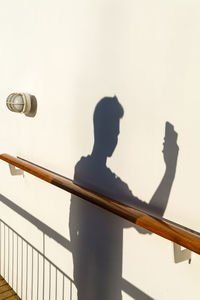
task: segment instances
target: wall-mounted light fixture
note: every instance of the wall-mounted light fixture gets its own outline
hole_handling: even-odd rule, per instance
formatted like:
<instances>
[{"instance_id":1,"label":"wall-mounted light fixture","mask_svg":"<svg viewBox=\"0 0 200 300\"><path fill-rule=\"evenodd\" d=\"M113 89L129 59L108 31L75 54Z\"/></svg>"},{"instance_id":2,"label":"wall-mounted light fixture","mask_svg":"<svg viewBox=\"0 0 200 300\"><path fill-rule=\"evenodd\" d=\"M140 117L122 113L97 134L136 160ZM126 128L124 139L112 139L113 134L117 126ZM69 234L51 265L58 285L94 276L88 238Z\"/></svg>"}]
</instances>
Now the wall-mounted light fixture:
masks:
<instances>
[{"instance_id":1,"label":"wall-mounted light fixture","mask_svg":"<svg viewBox=\"0 0 200 300\"><path fill-rule=\"evenodd\" d=\"M19 113L23 113L27 115L30 113L31 109L31 95L26 93L12 93L7 97L6 104L9 110L15 112Z\"/></svg>"}]
</instances>

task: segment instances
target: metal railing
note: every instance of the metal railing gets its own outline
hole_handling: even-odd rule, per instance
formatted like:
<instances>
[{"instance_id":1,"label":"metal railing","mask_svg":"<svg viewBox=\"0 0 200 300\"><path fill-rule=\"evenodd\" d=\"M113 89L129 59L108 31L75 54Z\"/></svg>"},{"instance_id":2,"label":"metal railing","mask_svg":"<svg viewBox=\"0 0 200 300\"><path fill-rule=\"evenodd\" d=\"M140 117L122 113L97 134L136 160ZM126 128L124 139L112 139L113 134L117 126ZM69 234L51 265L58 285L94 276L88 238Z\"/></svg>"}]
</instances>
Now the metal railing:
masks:
<instances>
[{"instance_id":1,"label":"metal railing","mask_svg":"<svg viewBox=\"0 0 200 300\"><path fill-rule=\"evenodd\" d=\"M39 300L43 299L54 300L72 300L72 294L73 280L44 255L46 254L41 252L2 220L0 218L0 273L19 296L22 300Z\"/></svg>"},{"instance_id":2,"label":"metal railing","mask_svg":"<svg viewBox=\"0 0 200 300\"><path fill-rule=\"evenodd\" d=\"M19 241L23 240L23 245L28 242L29 249L33 249L33 254L31 250L29 255L30 263L27 265L28 271L23 273L23 282L30 282L24 288L23 290L29 289L33 290L38 288L38 292L24 292L21 296L23 300L52 300L56 299L55 292L55 269L56 269L64 276L65 288L63 291L62 286L62 280L59 281L59 286L61 286L62 292L60 298L57 297L57 300L64 299L72 300L77 292L74 281L47 258L47 247L45 241L46 237L52 239L60 246L72 253L71 242L52 228L47 225L37 218L4 196L0 194L0 202L6 206L22 218L37 228L42 235L42 252L38 250L8 225L4 221L0 222L0 262L2 262L2 266L0 270L9 282L12 287L17 288L16 281L20 287L21 286L20 281L22 276L20 269L18 272L18 277L17 281L10 280L13 275L11 275L18 263L13 263L13 268L9 268L9 272L4 272L4 265L6 271L7 269L6 264L12 264L12 255L19 258L21 252L15 244L15 239L12 247L9 241L11 232L13 231L14 235L18 237L18 242L20 246L21 244ZM121 290L134 299L153 300L153 298L124 278L121 278ZM54 279L50 276L54 282L51 284L54 288L49 287L48 275L42 276L41 273L37 279L37 274L38 262L36 258L38 257L37 252L40 256L39 262L40 260L39 270L43 270L43 265L42 261L46 261L45 265L47 266L45 274L49 273L48 262L50 270L54 270ZM36 283L41 281L39 280L45 278L44 284L38 286ZM35 258L34 260L30 259L32 253ZM23 265L26 265L26 260L25 256ZM4 225L7 226L4 234ZM39 294L39 288L43 290ZM43 292L46 288L49 292ZM8 249L9 256L6 255ZM23 251L24 256L27 251ZM34 282L30 281L33 277ZM18 255L13 253L18 252ZM63 267L66 265L63 262ZM9 235L7 228L9 228ZM33 272L35 275L31 276ZM6 275L10 272L9 276ZM39 295L42 296L38 299ZM5 246L9 244L9 247ZM28 294L29 298L26 298ZM13 278L16 279L15 275Z\"/></svg>"}]
</instances>

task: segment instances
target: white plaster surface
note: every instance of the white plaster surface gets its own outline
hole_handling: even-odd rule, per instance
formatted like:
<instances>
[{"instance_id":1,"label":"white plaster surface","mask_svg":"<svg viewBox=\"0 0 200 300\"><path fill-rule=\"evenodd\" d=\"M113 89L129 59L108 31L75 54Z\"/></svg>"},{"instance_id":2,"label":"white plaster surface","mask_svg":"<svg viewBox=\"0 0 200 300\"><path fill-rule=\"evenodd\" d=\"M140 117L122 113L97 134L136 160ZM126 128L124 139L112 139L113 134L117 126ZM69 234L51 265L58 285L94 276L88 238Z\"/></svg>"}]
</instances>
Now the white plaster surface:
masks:
<instances>
[{"instance_id":1,"label":"white plaster surface","mask_svg":"<svg viewBox=\"0 0 200 300\"><path fill-rule=\"evenodd\" d=\"M125 1L103 0L68 1L60 0L14 0L0 1L0 115L0 152L22 157L73 179L74 168L81 156L86 156L91 152L93 143L93 125L92 121L94 109L99 100L105 96L117 96L124 109L124 116L121 121L118 145L113 155L108 161L108 165L129 187L134 195L148 202L159 184L165 169L162 153L166 121L172 123L178 135L179 154L176 174L165 215L165 217L200 232L199 213L200 208L199 197L200 142L199 135L200 123L199 114L200 106L199 102L200 92L199 84L200 72L200 2L193 0L173 0L167 1L129 0ZM193 254L191 265L186 262L174 264L172 243L155 235L141 235L133 228L124 229L123 244L123 278L156 300L199 299L200 269L199 255ZM37 179L26 173L24 177L10 175L8 166L0 161L1 187L0 193L49 226L69 240L69 217L70 195ZM33 225L0 202L0 217L39 249L42 249L42 233ZM6 97L13 92L27 92L36 96L38 103L37 116L31 118L8 111L5 104ZM46 236L46 255L68 275L73 279L73 263L71 253ZM134 299L124 292L123 300ZM73 299L76 299L76 290L73 286Z\"/></svg>"}]
</instances>

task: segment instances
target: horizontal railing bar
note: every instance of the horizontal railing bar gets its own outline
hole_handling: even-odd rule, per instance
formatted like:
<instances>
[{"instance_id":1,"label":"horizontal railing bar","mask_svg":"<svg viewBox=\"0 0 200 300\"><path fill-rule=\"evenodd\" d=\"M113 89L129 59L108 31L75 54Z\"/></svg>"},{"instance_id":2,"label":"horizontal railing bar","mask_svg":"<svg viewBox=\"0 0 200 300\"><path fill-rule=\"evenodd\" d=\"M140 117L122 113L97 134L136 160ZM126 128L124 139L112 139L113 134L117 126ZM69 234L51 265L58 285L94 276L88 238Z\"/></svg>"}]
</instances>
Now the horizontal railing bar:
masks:
<instances>
[{"instance_id":1,"label":"horizontal railing bar","mask_svg":"<svg viewBox=\"0 0 200 300\"><path fill-rule=\"evenodd\" d=\"M15 157L25 162L31 163L30 164L40 168L41 169L42 169L49 172L54 175L58 175L59 177L63 177L62 178L71 180L71 179L67 177L57 173L44 167L37 164L29 161L19 156Z\"/></svg>"},{"instance_id":2,"label":"horizontal railing bar","mask_svg":"<svg viewBox=\"0 0 200 300\"><path fill-rule=\"evenodd\" d=\"M183 226L174 223L165 219L156 217L151 215L151 214L127 205L121 203L115 200L82 187L76 184L71 180L47 170L39 167L31 163L24 160L19 159L7 154L1 154L0 159L21 169L43 180L56 186L73 194L86 200L111 212L162 237L167 239L193 251L200 255L200 238L199 233L195 233L190 229L183 228Z\"/></svg>"}]
</instances>

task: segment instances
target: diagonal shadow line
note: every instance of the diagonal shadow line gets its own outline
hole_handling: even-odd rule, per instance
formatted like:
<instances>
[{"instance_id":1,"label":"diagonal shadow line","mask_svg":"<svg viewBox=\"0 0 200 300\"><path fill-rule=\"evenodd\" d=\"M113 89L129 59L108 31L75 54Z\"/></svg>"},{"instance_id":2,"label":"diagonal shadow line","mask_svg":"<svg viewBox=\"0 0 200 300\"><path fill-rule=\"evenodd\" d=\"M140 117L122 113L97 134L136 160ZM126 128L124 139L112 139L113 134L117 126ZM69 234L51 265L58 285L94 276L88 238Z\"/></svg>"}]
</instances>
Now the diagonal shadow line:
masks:
<instances>
[{"instance_id":1,"label":"diagonal shadow line","mask_svg":"<svg viewBox=\"0 0 200 300\"><path fill-rule=\"evenodd\" d=\"M30 222L34 225L41 231L49 237L53 239L58 243L71 252L71 248L70 241L68 240L50 227L32 215L25 210L20 207L16 204L11 201L1 194L0 195L0 201L13 210L21 216Z\"/></svg>"},{"instance_id":2,"label":"diagonal shadow line","mask_svg":"<svg viewBox=\"0 0 200 300\"><path fill-rule=\"evenodd\" d=\"M53 239L65 248L71 252L71 248L70 241L68 240L57 232L41 221L23 209L1 194L0 195L0 201L8 207L33 224L34 225L41 231L48 236ZM155 300L149 296L139 289L124 279L122 277L121 285L121 289L131 297L134 299L139 300Z\"/></svg>"},{"instance_id":3,"label":"diagonal shadow line","mask_svg":"<svg viewBox=\"0 0 200 300\"><path fill-rule=\"evenodd\" d=\"M142 291L136 287L134 286L123 278L122 279L121 283L122 289L122 290L134 299L139 300L153 300L155 299L151 297L146 294Z\"/></svg>"}]
</instances>

